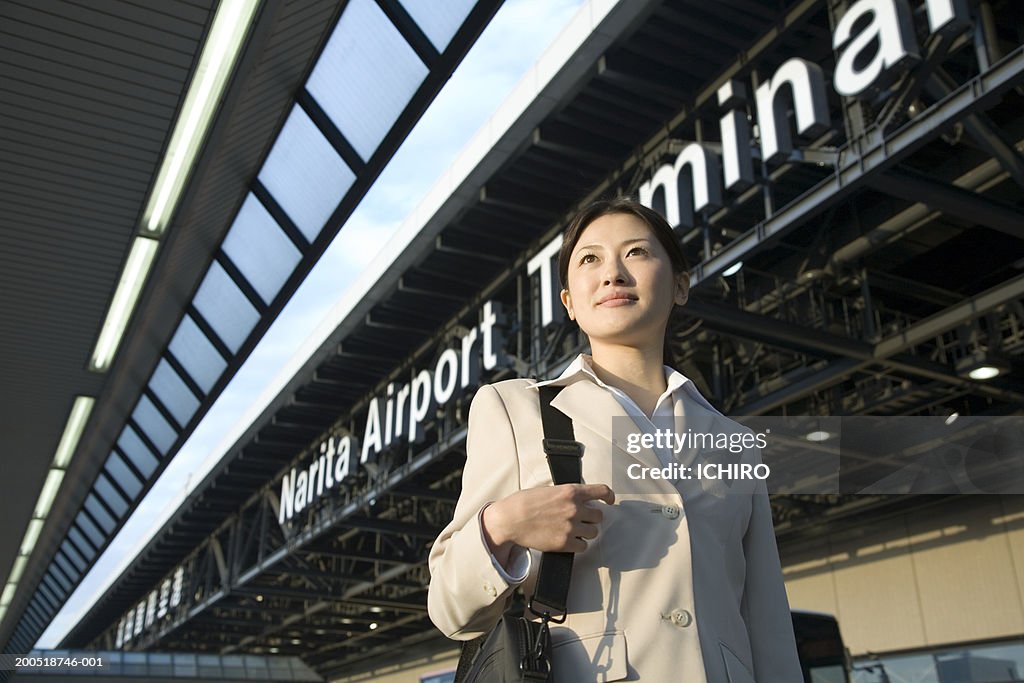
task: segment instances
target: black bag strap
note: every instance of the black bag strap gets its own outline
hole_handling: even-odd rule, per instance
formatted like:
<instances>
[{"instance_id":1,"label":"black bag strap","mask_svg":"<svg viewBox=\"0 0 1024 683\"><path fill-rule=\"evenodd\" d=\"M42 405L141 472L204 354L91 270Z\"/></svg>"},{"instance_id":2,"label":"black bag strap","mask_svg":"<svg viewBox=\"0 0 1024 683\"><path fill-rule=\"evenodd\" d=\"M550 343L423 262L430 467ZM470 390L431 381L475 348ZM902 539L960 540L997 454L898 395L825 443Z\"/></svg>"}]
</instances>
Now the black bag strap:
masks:
<instances>
[{"instance_id":1,"label":"black bag strap","mask_svg":"<svg viewBox=\"0 0 1024 683\"><path fill-rule=\"evenodd\" d=\"M581 483L582 474L581 459L583 452L582 444L575 440L571 418L550 405L563 387L546 385L540 388L540 407L544 437L543 447L554 484ZM537 583L527 609L556 623L563 623L567 614L567 604L574 554L570 552L544 552L541 557ZM549 609L535 608L534 601L541 603ZM555 610L557 614L552 616L551 609Z\"/></svg>"},{"instance_id":2,"label":"black bag strap","mask_svg":"<svg viewBox=\"0 0 1024 683\"><path fill-rule=\"evenodd\" d=\"M549 645L548 622L563 623L567 615L567 601L573 562L573 553L544 552L541 557L536 588L526 608L543 619L539 630L526 638L525 643L520 639L519 646L526 645L527 651L519 661L520 673L524 679L532 677L538 680L549 680L550 664L546 649ZM580 483L582 478L581 459L583 448L575 439L571 418L549 405L562 388L548 385L539 388L542 423L544 436L543 444L554 484ZM463 683L470 676L478 673L476 660L490 651L484 646L502 627L503 622L515 608L511 607L506 610L504 619L490 632L463 644L455 676L456 683ZM515 618L519 622L530 623L524 615ZM551 608L559 611L560 615L551 616ZM533 602L543 603L534 609ZM525 670L523 662L530 662Z\"/></svg>"}]
</instances>

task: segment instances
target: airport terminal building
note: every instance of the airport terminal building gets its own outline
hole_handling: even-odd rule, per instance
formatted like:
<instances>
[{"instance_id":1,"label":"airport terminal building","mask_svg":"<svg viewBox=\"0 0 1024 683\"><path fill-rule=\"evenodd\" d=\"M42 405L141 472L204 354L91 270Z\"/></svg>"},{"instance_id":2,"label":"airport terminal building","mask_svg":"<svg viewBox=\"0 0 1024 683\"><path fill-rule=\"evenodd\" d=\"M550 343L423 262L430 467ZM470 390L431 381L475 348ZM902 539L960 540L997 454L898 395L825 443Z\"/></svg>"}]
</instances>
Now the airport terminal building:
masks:
<instances>
[{"instance_id":1,"label":"airport terminal building","mask_svg":"<svg viewBox=\"0 0 1024 683\"><path fill-rule=\"evenodd\" d=\"M62 650L103 652L126 674L228 680L253 678L438 683L451 680L459 650L426 616L427 553L460 496L469 404L479 385L514 377L553 377L588 347L560 307L555 259L569 216L594 198L629 195L663 213L675 228L691 266L691 296L671 338L679 369L726 416L811 419L822 443L844 426L870 429L917 455L912 469L864 446L827 485L800 469L820 446L808 446L770 500L791 607L835 616L852 660L852 681L998 682L1024 679L1024 455L1024 196L1024 8L1015 0L588 0L331 313L332 326L297 357L263 410L173 516L63 640ZM12 387L26 386L42 360L70 364L44 398L11 408L11 426L42 410L48 431L9 445L41 456L7 511L15 530L2 549L8 576L0 636L6 654L27 653L256 344L497 10L500 2L376 0L296 2L256 1L235 67L176 207L162 226L145 208L177 103L118 114L97 104L73 127L63 105L28 88L5 109L42 110L46 123L83 144L107 116L120 117L127 135L150 138L150 157L72 155L62 182L82 185L66 206L89 213L88 230L101 237L104 206L119 207L125 223L110 251L81 251L94 278L46 290L69 306L80 294L84 332L13 351ZM84 369L120 270L144 239L157 255L116 357L104 376ZM174 24L181 51L199 55L217 3L194 3L173 16L120 5L119 26ZM106 65L85 10L37 16L23 7L6 19L29 41L46 21ZM95 398L72 458L50 463L76 395ZM26 188L2 235L56 217ZM62 159L40 152L36 158L4 161L4 172L46 182ZM998 420L999 434L965 444L929 430ZM93 188L99 161L134 174L118 191ZM58 473L59 496L42 518L36 502L46 471ZM39 305L29 297L4 303L9 321L29 320ZM49 267L39 255L23 265L40 274ZM196 77L177 65L178 90ZM12 64L29 50L0 50ZM146 60L173 62L155 47ZM25 259L4 249L5 266ZM17 549L34 524L33 545ZM843 681L823 670L814 681Z\"/></svg>"}]
</instances>

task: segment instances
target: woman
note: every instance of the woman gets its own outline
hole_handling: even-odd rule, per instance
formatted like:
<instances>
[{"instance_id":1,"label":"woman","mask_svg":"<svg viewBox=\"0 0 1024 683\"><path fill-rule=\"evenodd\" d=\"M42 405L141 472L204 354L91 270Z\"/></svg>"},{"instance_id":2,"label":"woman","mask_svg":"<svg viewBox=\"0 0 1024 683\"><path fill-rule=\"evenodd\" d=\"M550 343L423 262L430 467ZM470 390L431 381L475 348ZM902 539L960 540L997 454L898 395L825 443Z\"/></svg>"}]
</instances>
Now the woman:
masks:
<instances>
[{"instance_id":1,"label":"woman","mask_svg":"<svg viewBox=\"0 0 1024 683\"><path fill-rule=\"evenodd\" d=\"M559 258L562 304L590 340L591 355L581 354L558 378L541 383L519 378L481 387L471 406L463 489L452 521L442 532L431 549L428 608L431 619L447 637L466 641L487 632L498 620L516 587L532 595L541 551L575 552L566 623L551 628L553 669L558 681L623 680L696 683L796 683L802 681L764 481L639 477L673 462L691 468L712 462L760 463L760 451L751 445L736 452L643 442L639 435L655 436L667 424L676 433L751 434L713 409L685 377L664 364L665 334L671 312L687 300L688 276L679 243L666 221L656 212L628 199L595 202L582 210L567 228ZM545 384L564 386L551 405L572 418L576 439L584 445L582 484L553 486L543 450L537 386Z\"/></svg>"}]
</instances>

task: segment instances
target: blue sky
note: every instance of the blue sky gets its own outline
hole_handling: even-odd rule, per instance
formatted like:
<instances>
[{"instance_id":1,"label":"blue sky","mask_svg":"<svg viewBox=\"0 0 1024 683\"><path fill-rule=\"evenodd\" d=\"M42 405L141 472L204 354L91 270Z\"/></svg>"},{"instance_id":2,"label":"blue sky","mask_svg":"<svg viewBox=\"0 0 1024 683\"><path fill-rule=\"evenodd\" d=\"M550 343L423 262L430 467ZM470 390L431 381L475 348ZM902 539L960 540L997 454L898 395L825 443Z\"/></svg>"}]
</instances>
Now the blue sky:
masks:
<instances>
[{"instance_id":1,"label":"blue sky","mask_svg":"<svg viewBox=\"0 0 1024 683\"><path fill-rule=\"evenodd\" d=\"M446 169L581 6L584 0L506 0L492 21L281 314L218 400L104 553L94 565L37 643L38 648L54 648L178 507L190 489L225 455L224 435L234 431L248 416L264 407L268 385L290 361L294 362L297 351L342 296L351 295L350 288Z\"/></svg>"}]
</instances>

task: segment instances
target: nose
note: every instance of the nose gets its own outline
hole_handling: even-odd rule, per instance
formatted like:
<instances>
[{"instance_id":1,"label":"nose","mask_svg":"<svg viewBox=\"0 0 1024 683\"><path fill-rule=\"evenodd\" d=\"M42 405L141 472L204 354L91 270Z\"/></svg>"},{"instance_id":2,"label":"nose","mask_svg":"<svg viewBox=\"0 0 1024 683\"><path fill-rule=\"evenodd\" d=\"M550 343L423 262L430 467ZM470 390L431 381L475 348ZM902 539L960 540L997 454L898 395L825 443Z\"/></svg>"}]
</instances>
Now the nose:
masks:
<instances>
[{"instance_id":1,"label":"nose","mask_svg":"<svg viewBox=\"0 0 1024 683\"><path fill-rule=\"evenodd\" d=\"M604 285L620 284L624 284L628 281L628 276L623 263L617 258L613 258L606 261L605 270L603 277Z\"/></svg>"}]
</instances>

